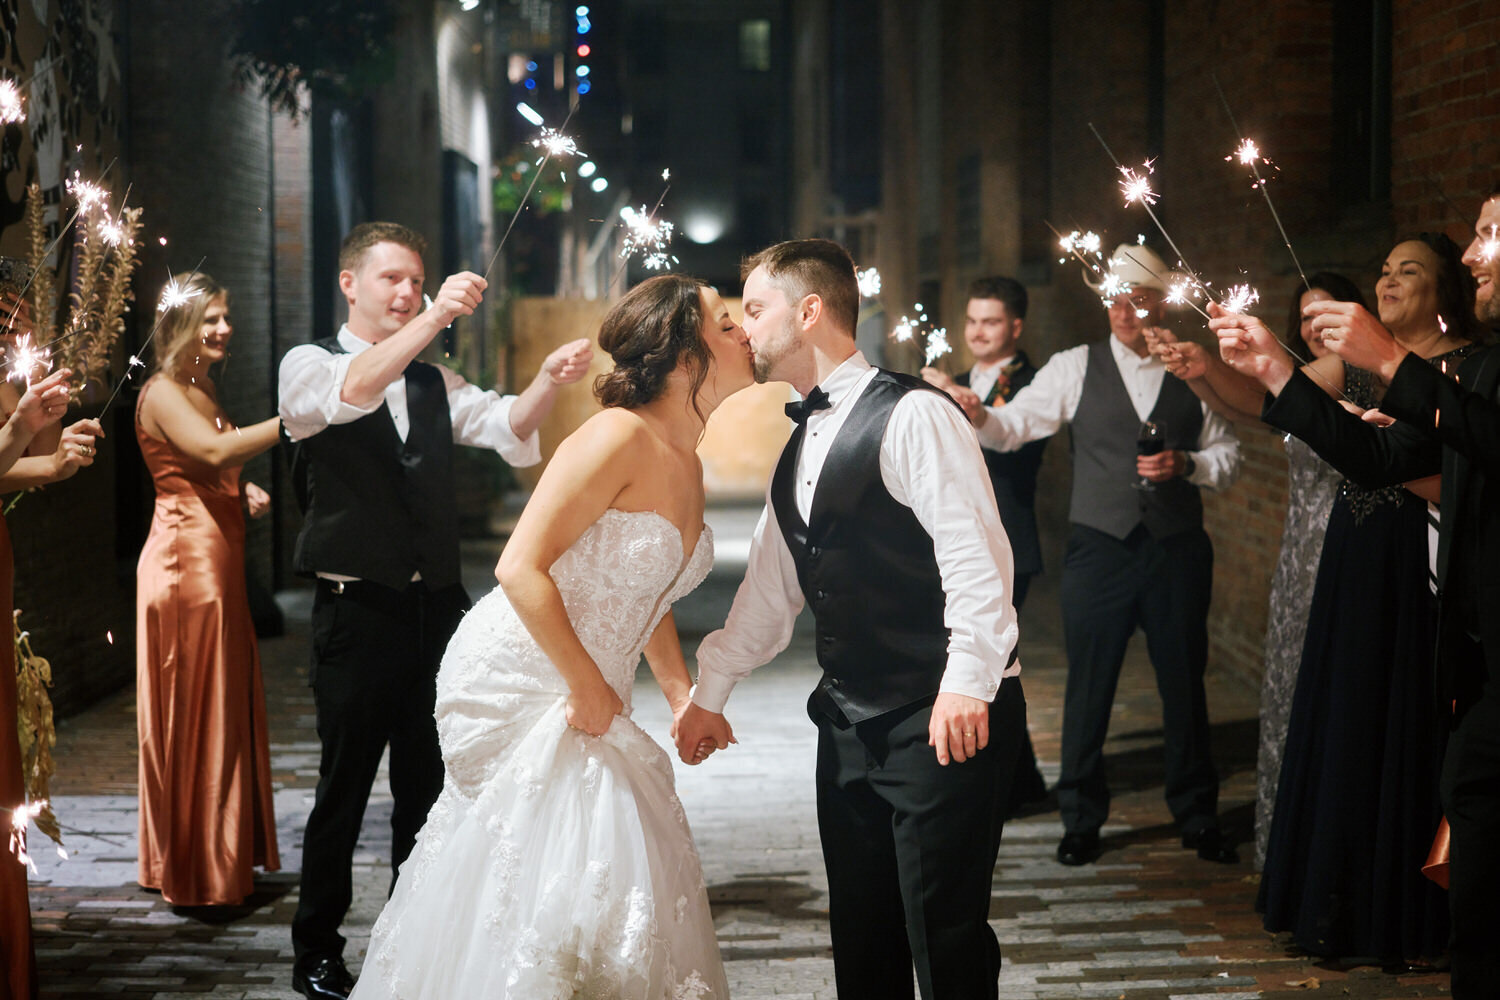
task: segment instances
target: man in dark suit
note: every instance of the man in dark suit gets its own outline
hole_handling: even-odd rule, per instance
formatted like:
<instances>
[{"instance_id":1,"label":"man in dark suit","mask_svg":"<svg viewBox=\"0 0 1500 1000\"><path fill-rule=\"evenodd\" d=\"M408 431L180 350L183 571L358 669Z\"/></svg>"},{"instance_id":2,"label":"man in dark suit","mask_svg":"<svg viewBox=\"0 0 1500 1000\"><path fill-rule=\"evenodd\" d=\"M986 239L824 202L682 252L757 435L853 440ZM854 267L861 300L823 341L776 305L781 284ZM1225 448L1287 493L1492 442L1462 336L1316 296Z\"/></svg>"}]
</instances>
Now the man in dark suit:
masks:
<instances>
[{"instance_id":1,"label":"man in dark suit","mask_svg":"<svg viewBox=\"0 0 1500 1000\"><path fill-rule=\"evenodd\" d=\"M992 409L1009 401L1016 392L1030 383L1038 370L1018 344L1027 314L1028 296L1025 286L1010 277L993 276L976 279L970 286L964 326L965 341L975 362L970 370L951 377L933 366L922 369L922 378L954 397L976 428L984 426ZM1035 497L1038 473L1048 438L1041 438L1011 452L982 448L1003 526L1009 536L1015 560L1014 605L1019 614L1033 577L1043 569L1035 511ZM1009 806L1012 814L1024 804L1045 798L1046 788L1028 735L1024 742Z\"/></svg>"},{"instance_id":2,"label":"man in dark suit","mask_svg":"<svg viewBox=\"0 0 1500 1000\"><path fill-rule=\"evenodd\" d=\"M1500 953L1494 942L1500 923L1500 645L1500 618L1492 610L1500 597L1500 467L1500 350L1481 351L1466 359L1453 378L1405 351L1367 311L1351 303L1329 302L1308 307L1325 344L1346 361L1376 373L1390 385L1380 409L1398 422L1380 429L1348 413L1295 367L1262 323L1249 317L1222 315L1212 320L1225 361L1271 390L1262 416L1268 423L1297 435L1353 480L1367 486L1400 483L1442 472L1440 536L1437 557L1440 609L1435 686L1437 712L1452 712L1453 729L1445 756L1441 786L1444 811L1450 827L1451 992L1458 999L1493 996L1500 974ZM1500 186L1496 187L1481 209L1475 236L1463 258L1478 282L1475 311L1481 322L1500 326L1500 244Z\"/></svg>"}]
</instances>

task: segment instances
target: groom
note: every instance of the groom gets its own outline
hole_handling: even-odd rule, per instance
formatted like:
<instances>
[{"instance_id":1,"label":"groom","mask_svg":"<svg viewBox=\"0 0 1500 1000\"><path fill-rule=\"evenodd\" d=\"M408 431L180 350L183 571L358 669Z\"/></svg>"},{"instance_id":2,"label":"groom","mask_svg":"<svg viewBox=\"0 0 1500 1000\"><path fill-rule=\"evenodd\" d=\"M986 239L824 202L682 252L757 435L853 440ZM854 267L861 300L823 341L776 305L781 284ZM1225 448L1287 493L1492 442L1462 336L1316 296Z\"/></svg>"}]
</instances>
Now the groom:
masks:
<instances>
[{"instance_id":1,"label":"groom","mask_svg":"<svg viewBox=\"0 0 1500 1000\"><path fill-rule=\"evenodd\" d=\"M913 964L923 999L996 997L1001 951L986 921L1005 805L1025 726L1025 705L1014 655L1018 629L1012 603L1013 562L974 430L953 401L915 378L871 367L854 345L858 298L853 260L837 243L814 239L776 244L744 262L744 327L754 351L756 381L788 381L805 399L786 408L797 423L769 485L767 506L752 541L748 570L724 627L700 644L698 685L676 728L679 753L690 763L701 739L725 748L731 735L721 712L735 683L785 648L804 601L813 607L821 677L807 710L819 730L816 775L819 823L830 888L830 918L838 993L859 1000L910 999Z\"/></svg>"}]
</instances>

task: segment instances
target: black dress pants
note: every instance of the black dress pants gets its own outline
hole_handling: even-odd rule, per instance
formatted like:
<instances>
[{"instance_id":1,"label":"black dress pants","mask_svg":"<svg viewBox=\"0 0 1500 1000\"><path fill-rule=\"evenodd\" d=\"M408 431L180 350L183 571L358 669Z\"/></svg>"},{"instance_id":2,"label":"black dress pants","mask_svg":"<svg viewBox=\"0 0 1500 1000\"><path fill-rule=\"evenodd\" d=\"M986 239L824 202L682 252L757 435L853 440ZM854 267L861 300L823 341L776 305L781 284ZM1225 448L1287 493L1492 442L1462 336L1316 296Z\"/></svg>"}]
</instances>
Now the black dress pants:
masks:
<instances>
[{"instance_id":1,"label":"black dress pants","mask_svg":"<svg viewBox=\"0 0 1500 1000\"><path fill-rule=\"evenodd\" d=\"M1493 675L1486 683L1478 700L1464 711L1447 745L1441 785L1443 809L1450 828L1449 902L1451 917L1451 994L1457 1000L1494 997L1500 988L1500 682ZM1477 643L1471 651L1472 668L1482 672L1485 668Z\"/></svg>"},{"instance_id":2,"label":"black dress pants","mask_svg":"<svg viewBox=\"0 0 1500 1000\"><path fill-rule=\"evenodd\" d=\"M315 802L305 830L299 905L292 926L293 946L299 966L342 955L344 940L338 930L352 900L352 861L369 795L385 748L390 745L390 781L392 796L392 884L442 786L444 773L434 717L435 680L443 652L470 602L460 585L432 591L418 581L401 592L365 581L341 584L319 579L312 614L313 663L311 676L321 754Z\"/></svg>"},{"instance_id":3,"label":"black dress pants","mask_svg":"<svg viewBox=\"0 0 1500 1000\"><path fill-rule=\"evenodd\" d=\"M1218 778L1212 761L1204 679L1208 648L1206 624L1211 592L1213 554L1208 535L1199 528L1156 540L1141 526L1123 540L1077 523L1072 528L1059 590L1068 660L1058 798L1066 833L1095 833L1108 817L1110 797L1105 773L1103 749L1127 643L1138 626L1144 632L1163 707L1165 755L1165 796L1172 815L1185 834L1217 826Z\"/></svg>"},{"instance_id":4,"label":"black dress pants","mask_svg":"<svg viewBox=\"0 0 1500 1000\"><path fill-rule=\"evenodd\" d=\"M816 773L819 827L830 887L830 919L837 991L846 1000L912 1000L913 965L923 1000L979 1000L996 997L1001 952L988 922L992 881L1009 788L1025 725L1025 703L1018 677L1005 680L990 708L990 743L968 761L940 766L928 741L931 700L852 725L828 717L816 694L809 710L820 730Z\"/></svg>"}]
</instances>

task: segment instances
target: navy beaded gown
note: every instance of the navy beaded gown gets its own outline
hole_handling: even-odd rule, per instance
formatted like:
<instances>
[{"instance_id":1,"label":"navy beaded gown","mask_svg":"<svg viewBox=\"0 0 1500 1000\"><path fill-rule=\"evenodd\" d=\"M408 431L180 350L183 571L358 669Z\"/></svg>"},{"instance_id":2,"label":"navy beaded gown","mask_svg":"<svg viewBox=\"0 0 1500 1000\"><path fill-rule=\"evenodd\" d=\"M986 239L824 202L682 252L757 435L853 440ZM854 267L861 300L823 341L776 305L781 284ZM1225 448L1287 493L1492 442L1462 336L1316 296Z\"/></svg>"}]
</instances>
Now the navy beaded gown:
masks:
<instances>
[{"instance_id":1,"label":"navy beaded gown","mask_svg":"<svg viewBox=\"0 0 1500 1000\"><path fill-rule=\"evenodd\" d=\"M1437 606L1428 585L1427 503L1401 486L1367 490L1345 480L1331 511L1312 599L1257 906L1269 931L1290 931L1299 946L1313 955L1393 961L1436 958L1445 952L1449 928L1446 894L1420 873L1441 817L1437 782L1448 729L1434 706L1432 666ZM1377 405L1374 378L1366 371L1346 365L1346 393L1363 408ZM1458 361L1468 347L1429 359L1433 364Z\"/></svg>"}]
</instances>

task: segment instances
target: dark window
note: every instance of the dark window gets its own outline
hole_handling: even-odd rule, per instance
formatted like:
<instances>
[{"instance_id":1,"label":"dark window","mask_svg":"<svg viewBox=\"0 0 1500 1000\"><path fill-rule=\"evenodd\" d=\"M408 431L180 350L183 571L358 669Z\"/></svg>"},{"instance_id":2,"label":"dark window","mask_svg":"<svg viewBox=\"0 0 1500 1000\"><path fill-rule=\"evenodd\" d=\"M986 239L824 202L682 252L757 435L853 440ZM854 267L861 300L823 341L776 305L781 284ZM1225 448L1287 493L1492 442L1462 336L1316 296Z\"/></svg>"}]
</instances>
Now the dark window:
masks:
<instances>
[{"instance_id":1,"label":"dark window","mask_svg":"<svg viewBox=\"0 0 1500 1000\"><path fill-rule=\"evenodd\" d=\"M771 28L770 21L766 19L753 19L739 22L739 65L742 70L765 72L771 70Z\"/></svg>"},{"instance_id":2,"label":"dark window","mask_svg":"<svg viewBox=\"0 0 1500 1000\"><path fill-rule=\"evenodd\" d=\"M1391 0L1335 0L1333 16L1333 120L1332 192L1340 205L1346 207L1387 199L1390 189L1390 86Z\"/></svg>"},{"instance_id":3,"label":"dark window","mask_svg":"<svg viewBox=\"0 0 1500 1000\"><path fill-rule=\"evenodd\" d=\"M955 189L956 218L954 227L955 231L959 266L963 268L978 268L982 261L981 159L977 151L960 157L958 162Z\"/></svg>"}]
</instances>

